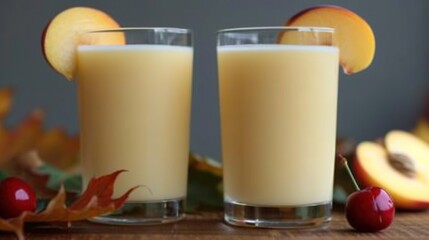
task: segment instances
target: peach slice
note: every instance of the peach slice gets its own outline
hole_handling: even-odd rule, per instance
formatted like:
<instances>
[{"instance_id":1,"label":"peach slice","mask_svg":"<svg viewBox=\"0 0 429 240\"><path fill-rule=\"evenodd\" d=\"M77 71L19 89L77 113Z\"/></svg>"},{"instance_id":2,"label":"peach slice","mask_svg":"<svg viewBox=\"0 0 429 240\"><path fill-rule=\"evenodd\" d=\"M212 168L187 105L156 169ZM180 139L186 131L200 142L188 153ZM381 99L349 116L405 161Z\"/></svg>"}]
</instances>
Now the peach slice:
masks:
<instances>
[{"instance_id":1,"label":"peach slice","mask_svg":"<svg viewBox=\"0 0 429 240\"><path fill-rule=\"evenodd\" d=\"M42 37L42 50L45 57L48 62L56 71L65 76L68 80L72 80L76 71L76 49L79 44L117 45L124 44L125 39L123 34L108 34L109 37L103 36L94 37L90 35L86 35L85 37L81 37L82 33L89 31L118 28L119 24L111 17L107 14L99 10L87 7L75 7L65 10L54 17L47 26Z\"/></svg>"},{"instance_id":2,"label":"peach slice","mask_svg":"<svg viewBox=\"0 0 429 240\"><path fill-rule=\"evenodd\" d=\"M288 20L285 25L288 26L325 27L335 28L333 43L339 47L340 51L340 62L346 74L351 74L359 72L367 68L371 63L374 57L375 51L375 39L373 31L367 22L357 14L347 9L341 7L325 5L326 6L318 6L307 9L300 12ZM280 41L287 41L287 34L284 34Z\"/></svg>"},{"instance_id":3,"label":"peach slice","mask_svg":"<svg viewBox=\"0 0 429 240\"><path fill-rule=\"evenodd\" d=\"M402 131L395 130L388 133L385 138L385 149L382 145L372 142L363 142L358 145L356 152L356 157L354 165L354 169L357 177L360 183L366 186L376 186L381 187L390 193L397 207L402 209L413 210L429 209L429 146L424 142L410 133Z\"/></svg>"}]
</instances>

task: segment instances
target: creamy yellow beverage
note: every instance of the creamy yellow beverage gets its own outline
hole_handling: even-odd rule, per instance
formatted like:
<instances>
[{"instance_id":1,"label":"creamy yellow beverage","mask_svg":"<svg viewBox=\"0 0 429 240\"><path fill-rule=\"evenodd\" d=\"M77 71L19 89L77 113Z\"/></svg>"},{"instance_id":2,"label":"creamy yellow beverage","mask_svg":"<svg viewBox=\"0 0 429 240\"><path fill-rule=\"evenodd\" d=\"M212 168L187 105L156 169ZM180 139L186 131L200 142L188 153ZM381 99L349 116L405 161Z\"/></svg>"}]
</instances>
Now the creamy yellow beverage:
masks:
<instances>
[{"instance_id":1,"label":"creamy yellow beverage","mask_svg":"<svg viewBox=\"0 0 429 240\"><path fill-rule=\"evenodd\" d=\"M122 194L130 188L139 185L143 185L129 196L129 200L138 202L165 199L185 198L186 194L189 145L189 131L192 67L193 52L191 47L144 45L125 45L121 46L78 46L78 87L80 115L82 169L85 187L91 177L106 174L121 169L129 170L119 176L115 186L116 197Z\"/></svg>"},{"instance_id":2,"label":"creamy yellow beverage","mask_svg":"<svg viewBox=\"0 0 429 240\"><path fill-rule=\"evenodd\" d=\"M335 147L339 53L337 47L323 46L294 46L267 44L256 45L218 46L218 57L222 144L224 173L225 201L265 206L295 206L328 202L332 199Z\"/></svg>"}]
</instances>

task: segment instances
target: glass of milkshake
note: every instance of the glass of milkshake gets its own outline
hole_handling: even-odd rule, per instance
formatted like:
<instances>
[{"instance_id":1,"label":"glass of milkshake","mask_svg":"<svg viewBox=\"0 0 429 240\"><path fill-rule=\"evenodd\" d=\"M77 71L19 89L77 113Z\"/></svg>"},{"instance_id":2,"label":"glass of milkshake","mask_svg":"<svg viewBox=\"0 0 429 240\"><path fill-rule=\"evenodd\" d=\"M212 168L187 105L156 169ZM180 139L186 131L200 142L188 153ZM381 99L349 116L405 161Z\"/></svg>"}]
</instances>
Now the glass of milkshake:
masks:
<instances>
[{"instance_id":1,"label":"glass of milkshake","mask_svg":"<svg viewBox=\"0 0 429 240\"><path fill-rule=\"evenodd\" d=\"M339 49L332 43L334 30L329 28L301 27L257 27L255 28L227 29L219 31L217 48L221 126L222 156L224 171L224 184L225 220L232 225L277 228L305 228L325 226L331 219L336 131Z\"/></svg>"},{"instance_id":2,"label":"glass of milkshake","mask_svg":"<svg viewBox=\"0 0 429 240\"><path fill-rule=\"evenodd\" d=\"M104 175L122 169L128 170L119 176L115 185L115 193L118 197L134 186L141 186L132 193L122 209L109 215L97 217L91 220L99 222L114 224L153 224L177 221L184 217L184 202L186 197L188 160L193 52L191 31L186 29L172 28L123 28L85 33L82 37L92 35L91 38L123 39L123 44L107 45L78 45L77 76L81 142L81 157L84 187L92 177Z\"/></svg>"}]
</instances>

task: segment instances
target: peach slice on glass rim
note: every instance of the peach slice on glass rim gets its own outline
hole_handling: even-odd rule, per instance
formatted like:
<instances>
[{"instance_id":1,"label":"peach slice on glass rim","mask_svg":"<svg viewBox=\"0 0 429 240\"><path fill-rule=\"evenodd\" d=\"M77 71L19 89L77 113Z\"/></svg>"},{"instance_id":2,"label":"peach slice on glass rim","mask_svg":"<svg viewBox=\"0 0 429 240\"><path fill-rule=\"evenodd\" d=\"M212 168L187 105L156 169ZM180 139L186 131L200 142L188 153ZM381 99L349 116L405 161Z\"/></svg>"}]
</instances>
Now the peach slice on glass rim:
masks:
<instances>
[{"instance_id":1,"label":"peach slice on glass rim","mask_svg":"<svg viewBox=\"0 0 429 240\"><path fill-rule=\"evenodd\" d=\"M121 45L125 43L125 36L121 33L104 35L86 35L82 38L82 34L88 31L94 31L104 29L112 29L119 28L119 24L111 17L107 14L97 9L86 7L72 7L61 12L53 18L45 28L42 38L42 50L46 60L55 70L64 76L69 80L72 80L76 71L76 49L79 44L85 44L90 45L94 44L103 45Z\"/></svg>"},{"instance_id":2,"label":"peach slice on glass rim","mask_svg":"<svg viewBox=\"0 0 429 240\"><path fill-rule=\"evenodd\" d=\"M288 20L285 24L287 26L323 27L335 28L335 32L333 40L334 45L338 46L340 50L340 63L343 69L346 74L351 74L359 72L367 68L371 63L374 57L375 51L375 36L369 24L361 17L348 9L337 6L326 5L309 8L298 13ZM287 41L287 34L283 34L285 35L280 37L280 42Z\"/></svg>"}]
</instances>

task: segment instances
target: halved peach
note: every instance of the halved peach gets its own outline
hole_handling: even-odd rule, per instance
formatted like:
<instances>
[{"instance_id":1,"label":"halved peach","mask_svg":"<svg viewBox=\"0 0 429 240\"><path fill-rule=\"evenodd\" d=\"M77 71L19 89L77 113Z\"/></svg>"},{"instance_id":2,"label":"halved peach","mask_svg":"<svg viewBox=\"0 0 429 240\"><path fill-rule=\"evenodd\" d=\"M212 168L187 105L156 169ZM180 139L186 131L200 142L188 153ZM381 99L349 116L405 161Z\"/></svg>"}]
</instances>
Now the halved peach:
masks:
<instances>
[{"instance_id":1,"label":"halved peach","mask_svg":"<svg viewBox=\"0 0 429 240\"><path fill-rule=\"evenodd\" d=\"M429 145L421 139L410 133L405 131L393 130L386 134L385 139L385 147L388 153L392 155L393 154L405 156L410 163L413 167L415 171L414 179L419 180L427 183L429 188Z\"/></svg>"},{"instance_id":2,"label":"halved peach","mask_svg":"<svg viewBox=\"0 0 429 240\"><path fill-rule=\"evenodd\" d=\"M342 66L345 73L350 74L359 72L367 68L371 63L374 57L375 51L375 36L370 26L365 20L355 13L347 9L337 6L326 5L322 6L317 6L302 11L290 18L285 24L287 26L325 27L335 28L335 32L333 40L334 45L338 46L340 50L340 63ZM279 41L287 41L285 34L285 39Z\"/></svg>"},{"instance_id":3,"label":"halved peach","mask_svg":"<svg viewBox=\"0 0 429 240\"><path fill-rule=\"evenodd\" d=\"M88 35L82 38L82 34L88 31L94 31L104 29L114 29L119 27L119 24L111 17L107 14L97 9L86 7L75 7L65 10L54 17L46 27L42 37L42 50L45 57L49 64L57 71L71 81L74 77L76 65L76 49L79 44L85 44L90 45L94 44L107 45L117 45L124 44L125 39L123 34L109 34L108 37L99 37L95 38Z\"/></svg>"},{"instance_id":4,"label":"halved peach","mask_svg":"<svg viewBox=\"0 0 429 240\"><path fill-rule=\"evenodd\" d=\"M356 152L356 157L354 165L356 176L360 183L366 186L376 186L381 187L390 193L397 207L401 209L413 210L417 210L429 208L429 173L428 169L429 159L429 146L421 140L407 132L394 130L388 133L385 138L385 147L375 142L363 142L358 145Z\"/></svg>"}]
</instances>

